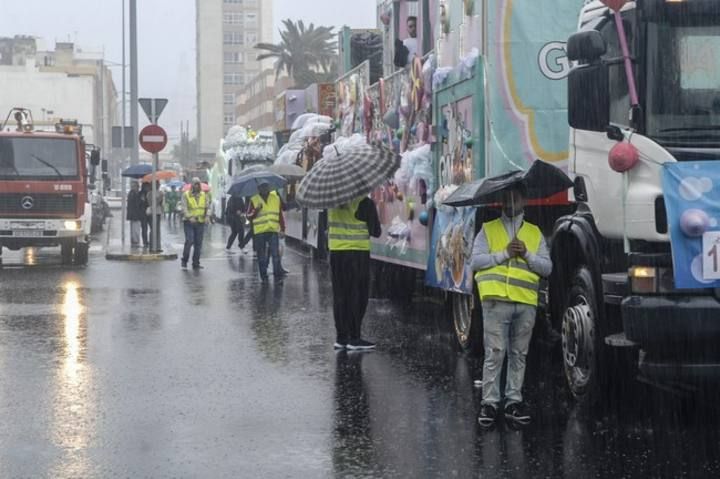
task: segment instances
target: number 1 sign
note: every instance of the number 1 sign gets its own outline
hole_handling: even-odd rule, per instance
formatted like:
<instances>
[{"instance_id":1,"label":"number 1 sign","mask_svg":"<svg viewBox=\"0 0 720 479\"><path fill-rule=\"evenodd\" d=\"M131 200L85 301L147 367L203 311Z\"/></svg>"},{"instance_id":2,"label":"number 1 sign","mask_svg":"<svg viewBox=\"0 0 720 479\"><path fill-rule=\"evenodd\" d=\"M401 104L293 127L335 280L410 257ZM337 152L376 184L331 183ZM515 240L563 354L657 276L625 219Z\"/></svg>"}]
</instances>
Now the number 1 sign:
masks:
<instances>
[{"instance_id":1,"label":"number 1 sign","mask_svg":"<svg viewBox=\"0 0 720 479\"><path fill-rule=\"evenodd\" d=\"M702 249L703 253L703 279L708 280L715 280L720 279L720 231L712 231L703 234L703 245Z\"/></svg>"}]
</instances>

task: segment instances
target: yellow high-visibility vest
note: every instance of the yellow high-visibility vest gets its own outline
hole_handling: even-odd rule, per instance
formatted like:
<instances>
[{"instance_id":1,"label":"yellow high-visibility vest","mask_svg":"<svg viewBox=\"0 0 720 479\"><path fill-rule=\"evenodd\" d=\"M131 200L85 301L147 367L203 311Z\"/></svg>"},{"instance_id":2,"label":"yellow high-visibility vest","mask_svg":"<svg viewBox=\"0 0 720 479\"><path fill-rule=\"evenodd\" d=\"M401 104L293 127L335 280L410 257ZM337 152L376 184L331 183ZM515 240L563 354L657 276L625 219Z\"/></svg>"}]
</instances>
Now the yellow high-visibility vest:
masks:
<instances>
[{"instance_id":1,"label":"yellow high-visibility vest","mask_svg":"<svg viewBox=\"0 0 720 479\"><path fill-rule=\"evenodd\" d=\"M274 191L269 193L267 201L263 200L259 194L252 197L251 201L255 209L262 205L262 208L252 221L253 229L253 234L272 233L279 233L281 229L280 225L281 201L279 195Z\"/></svg>"},{"instance_id":2,"label":"yellow high-visibility vest","mask_svg":"<svg viewBox=\"0 0 720 479\"><path fill-rule=\"evenodd\" d=\"M207 212L207 200L205 192L200 192L197 198L189 191L185 192L185 197L187 206L187 210L185 213L185 218L189 220L192 216L200 223L204 223Z\"/></svg>"},{"instance_id":3,"label":"yellow high-visibility vest","mask_svg":"<svg viewBox=\"0 0 720 479\"><path fill-rule=\"evenodd\" d=\"M515 257L499 265L477 272L475 278L479 291L481 301L487 298L507 299L508 301L537 306L540 276L531 270L528 264L523 258ZM504 251L511 241L501 220L497 219L483 225L483 230L488 242L489 252L493 254ZM536 254L541 243L542 233L538 227L524 221L516 237L524 242L529 252Z\"/></svg>"},{"instance_id":4,"label":"yellow high-visibility vest","mask_svg":"<svg viewBox=\"0 0 720 479\"><path fill-rule=\"evenodd\" d=\"M356 215L359 205L364 198L360 198L355 200L345 207L336 208L330 209L328 214L329 232L328 234L330 251L370 251L371 246L367 223L356 219Z\"/></svg>"}]
</instances>

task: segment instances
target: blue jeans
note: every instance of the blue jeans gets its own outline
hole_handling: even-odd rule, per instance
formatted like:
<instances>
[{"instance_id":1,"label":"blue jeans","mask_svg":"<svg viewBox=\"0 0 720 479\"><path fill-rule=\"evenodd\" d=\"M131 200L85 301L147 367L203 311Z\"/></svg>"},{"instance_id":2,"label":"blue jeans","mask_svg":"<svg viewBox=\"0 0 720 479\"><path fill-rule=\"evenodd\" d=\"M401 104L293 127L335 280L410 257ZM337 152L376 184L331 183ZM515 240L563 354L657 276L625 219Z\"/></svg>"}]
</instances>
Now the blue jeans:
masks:
<instances>
[{"instance_id":1,"label":"blue jeans","mask_svg":"<svg viewBox=\"0 0 720 479\"><path fill-rule=\"evenodd\" d=\"M489 404L497 407L502 398L500 390L502 366L507 352L508 362L505 392L506 405L522 402L522 393L527 355L535 321L536 313L536 307L524 304L491 300L487 300L482 303L483 312L484 340L484 356L482 387L482 404Z\"/></svg>"},{"instance_id":2,"label":"blue jeans","mask_svg":"<svg viewBox=\"0 0 720 479\"><path fill-rule=\"evenodd\" d=\"M254 235L254 245L257 255L260 277L264 280L268 278L267 271L269 265L270 257L272 257L273 265L273 274L276 279L281 277L282 273L279 252L279 237L278 233L262 233Z\"/></svg>"},{"instance_id":3,"label":"blue jeans","mask_svg":"<svg viewBox=\"0 0 720 479\"><path fill-rule=\"evenodd\" d=\"M185 240L182 259L182 264L187 264L191 248L194 248L192 262L193 266L198 266L200 262L201 247L202 247L205 223L192 223L188 221L184 221L184 226Z\"/></svg>"}]
</instances>

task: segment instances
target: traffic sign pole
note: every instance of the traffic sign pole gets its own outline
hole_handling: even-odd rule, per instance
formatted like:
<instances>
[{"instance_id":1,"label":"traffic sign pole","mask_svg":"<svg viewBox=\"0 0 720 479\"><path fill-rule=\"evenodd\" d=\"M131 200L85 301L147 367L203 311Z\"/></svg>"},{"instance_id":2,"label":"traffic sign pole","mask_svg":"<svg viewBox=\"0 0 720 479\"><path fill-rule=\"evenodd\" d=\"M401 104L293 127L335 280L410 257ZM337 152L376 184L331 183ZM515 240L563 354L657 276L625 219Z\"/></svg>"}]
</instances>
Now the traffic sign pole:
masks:
<instances>
[{"instance_id":1,"label":"traffic sign pole","mask_svg":"<svg viewBox=\"0 0 720 479\"><path fill-rule=\"evenodd\" d=\"M141 131L139 140L142 147L147 151L153 154L153 158L151 180L151 213L152 217L151 252L159 252L161 248L159 242L160 237L159 232L158 208L157 201L158 194L157 183L157 173L159 166L159 152L163 150L167 143L167 135L165 131L157 125L157 120L168 102L168 99L150 99L145 98L138 100L151 123Z\"/></svg>"},{"instance_id":2,"label":"traffic sign pole","mask_svg":"<svg viewBox=\"0 0 720 479\"><path fill-rule=\"evenodd\" d=\"M152 187L152 229L151 248L151 252L158 252L160 249L158 243L159 236L158 233L158 228L159 224L157 216L157 193L156 176L159 160L159 153L153 153ZM153 100L151 108L153 121L155 124L157 120L155 113L155 102Z\"/></svg>"}]
</instances>

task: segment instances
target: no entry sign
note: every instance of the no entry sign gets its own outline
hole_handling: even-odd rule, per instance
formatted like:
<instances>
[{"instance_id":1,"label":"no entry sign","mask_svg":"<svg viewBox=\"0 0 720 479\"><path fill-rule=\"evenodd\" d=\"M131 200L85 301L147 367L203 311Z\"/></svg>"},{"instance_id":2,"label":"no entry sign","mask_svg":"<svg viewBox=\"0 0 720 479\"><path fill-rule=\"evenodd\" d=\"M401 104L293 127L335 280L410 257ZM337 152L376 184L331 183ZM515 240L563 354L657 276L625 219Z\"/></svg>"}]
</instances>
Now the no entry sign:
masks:
<instances>
[{"instance_id":1,"label":"no entry sign","mask_svg":"<svg viewBox=\"0 0 720 479\"><path fill-rule=\"evenodd\" d=\"M164 149L167 144L167 135L164 129L157 125L151 124L142 129L139 136L139 141L142 148L146 151L153 154L158 153Z\"/></svg>"}]
</instances>

